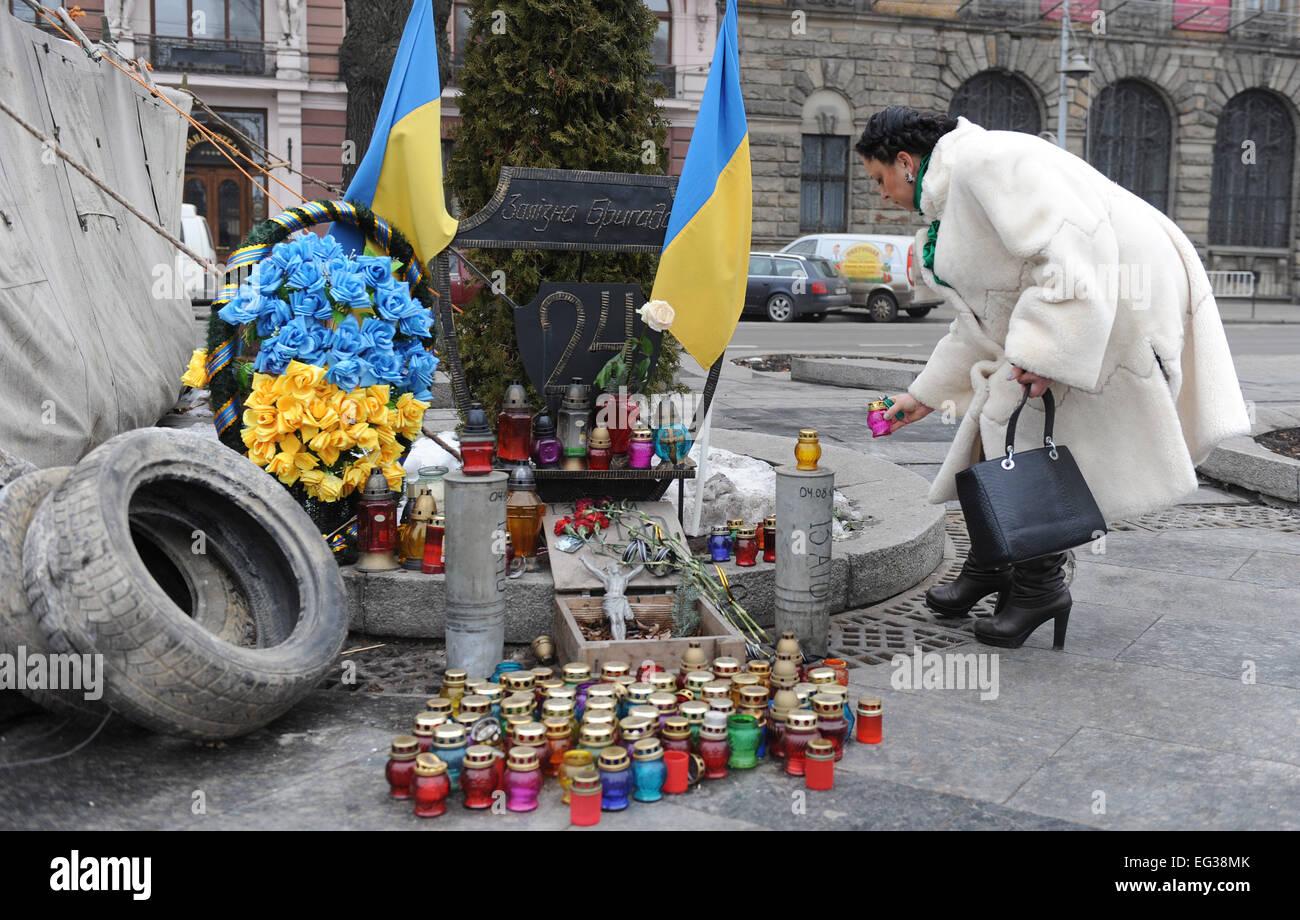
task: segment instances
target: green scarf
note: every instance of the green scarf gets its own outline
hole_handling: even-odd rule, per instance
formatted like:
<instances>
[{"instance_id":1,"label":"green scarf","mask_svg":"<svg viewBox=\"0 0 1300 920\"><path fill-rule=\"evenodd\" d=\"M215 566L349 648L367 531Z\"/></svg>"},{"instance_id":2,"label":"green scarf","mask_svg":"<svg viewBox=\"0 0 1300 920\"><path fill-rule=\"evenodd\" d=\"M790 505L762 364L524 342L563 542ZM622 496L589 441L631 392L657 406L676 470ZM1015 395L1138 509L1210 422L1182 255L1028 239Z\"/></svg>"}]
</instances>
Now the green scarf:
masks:
<instances>
[{"instance_id":1,"label":"green scarf","mask_svg":"<svg viewBox=\"0 0 1300 920\"><path fill-rule=\"evenodd\" d=\"M940 220L933 220L930 225L927 232L926 241L923 246L922 257L923 266L933 272L937 237L940 224ZM921 206L922 182L931 159L928 153L921 161L915 181L914 200L914 205L918 213L924 216ZM935 281L941 285L952 288L935 274Z\"/></svg>"}]
</instances>

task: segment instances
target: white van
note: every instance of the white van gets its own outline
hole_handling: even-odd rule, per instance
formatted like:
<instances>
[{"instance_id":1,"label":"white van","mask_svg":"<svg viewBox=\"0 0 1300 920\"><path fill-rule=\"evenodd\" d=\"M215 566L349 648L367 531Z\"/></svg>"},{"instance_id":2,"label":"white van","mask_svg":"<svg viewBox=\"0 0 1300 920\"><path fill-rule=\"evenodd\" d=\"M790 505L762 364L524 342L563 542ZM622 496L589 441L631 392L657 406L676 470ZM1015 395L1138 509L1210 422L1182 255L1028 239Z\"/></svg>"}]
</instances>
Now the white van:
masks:
<instances>
[{"instance_id":1,"label":"white van","mask_svg":"<svg viewBox=\"0 0 1300 920\"><path fill-rule=\"evenodd\" d=\"M210 303L216 296L218 284L217 274L204 269L215 267L216 256L206 218L198 214L194 204L183 204L180 239L190 249L205 258L206 266L201 266L184 253L177 252L177 270L183 283L185 292L192 302L201 304Z\"/></svg>"},{"instance_id":2,"label":"white van","mask_svg":"<svg viewBox=\"0 0 1300 920\"><path fill-rule=\"evenodd\" d=\"M923 317L940 302L936 300L916 301L912 270L915 237L907 236L832 233L804 236L784 247L781 251L822 257L836 263L849 280L853 307L864 307L875 322L892 322L902 308L912 317Z\"/></svg>"}]
</instances>

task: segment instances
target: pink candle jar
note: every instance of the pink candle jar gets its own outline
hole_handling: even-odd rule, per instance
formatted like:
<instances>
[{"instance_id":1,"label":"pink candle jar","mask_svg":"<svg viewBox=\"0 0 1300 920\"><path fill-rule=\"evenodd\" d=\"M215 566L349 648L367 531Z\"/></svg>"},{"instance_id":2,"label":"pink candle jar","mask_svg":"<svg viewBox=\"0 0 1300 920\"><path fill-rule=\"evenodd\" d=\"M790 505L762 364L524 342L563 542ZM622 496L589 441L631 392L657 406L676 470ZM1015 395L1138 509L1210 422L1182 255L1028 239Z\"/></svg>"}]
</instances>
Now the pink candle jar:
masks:
<instances>
[{"instance_id":1,"label":"pink candle jar","mask_svg":"<svg viewBox=\"0 0 1300 920\"><path fill-rule=\"evenodd\" d=\"M649 469L654 454L653 435L652 430L645 428L637 428L632 431L628 447L628 467L635 469Z\"/></svg>"},{"instance_id":2,"label":"pink candle jar","mask_svg":"<svg viewBox=\"0 0 1300 920\"><path fill-rule=\"evenodd\" d=\"M520 745L511 750L507 763L507 769L504 779L504 790L506 794L506 809L513 812L527 812L535 810L538 806L538 799L543 783L543 777L540 762L536 748Z\"/></svg>"}]
</instances>

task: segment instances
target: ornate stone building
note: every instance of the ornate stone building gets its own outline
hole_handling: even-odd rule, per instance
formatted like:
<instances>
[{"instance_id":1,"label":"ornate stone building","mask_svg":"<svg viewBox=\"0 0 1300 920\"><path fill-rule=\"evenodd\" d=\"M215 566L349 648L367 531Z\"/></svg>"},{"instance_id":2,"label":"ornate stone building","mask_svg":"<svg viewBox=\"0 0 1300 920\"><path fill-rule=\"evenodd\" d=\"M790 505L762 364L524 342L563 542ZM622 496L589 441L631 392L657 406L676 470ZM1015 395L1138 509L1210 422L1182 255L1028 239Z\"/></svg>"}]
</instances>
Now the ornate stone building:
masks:
<instances>
[{"instance_id":1,"label":"ornate stone building","mask_svg":"<svg viewBox=\"0 0 1300 920\"><path fill-rule=\"evenodd\" d=\"M1300 33L1295 0L1071 0L1070 72L1091 68L1091 74L1067 80L1067 148L1170 215L1189 234L1210 270L1255 272L1257 296L1295 300L1300 292L1296 175L1296 132L1300 91ZM852 146L872 112L892 103L964 115L989 128L1021 130L1055 139L1060 101L1061 0L739 0L741 66L753 154L755 247L784 245L803 233L822 231L914 232L918 225L900 210L882 207Z\"/></svg>"}]
</instances>

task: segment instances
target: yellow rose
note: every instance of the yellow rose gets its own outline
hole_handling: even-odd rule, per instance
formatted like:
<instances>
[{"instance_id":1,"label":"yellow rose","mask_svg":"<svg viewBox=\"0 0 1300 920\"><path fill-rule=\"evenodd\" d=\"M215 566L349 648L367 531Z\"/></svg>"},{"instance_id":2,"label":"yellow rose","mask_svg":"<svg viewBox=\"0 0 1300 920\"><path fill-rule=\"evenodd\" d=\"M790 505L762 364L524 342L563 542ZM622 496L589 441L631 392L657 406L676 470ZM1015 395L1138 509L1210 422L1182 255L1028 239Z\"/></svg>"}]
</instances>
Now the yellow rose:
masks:
<instances>
[{"instance_id":1,"label":"yellow rose","mask_svg":"<svg viewBox=\"0 0 1300 920\"><path fill-rule=\"evenodd\" d=\"M382 465L386 465L400 458L403 452L402 446L395 442L391 445L381 445L378 457L378 462Z\"/></svg>"},{"instance_id":2,"label":"yellow rose","mask_svg":"<svg viewBox=\"0 0 1300 920\"><path fill-rule=\"evenodd\" d=\"M260 467L266 467L273 459L277 453L277 445L273 442L260 442L249 446L249 459Z\"/></svg>"},{"instance_id":3,"label":"yellow rose","mask_svg":"<svg viewBox=\"0 0 1300 920\"><path fill-rule=\"evenodd\" d=\"M285 433L293 432L300 429L304 422L305 406L302 400L290 395L284 395L276 400L276 407L279 413L276 424L278 432Z\"/></svg>"},{"instance_id":4,"label":"yellow rose","mask_svg":"<svg viewBox=\"0 0 1300 920\"><path fill-rule=\"evenodd\" d=\"M309 401L306 406L306 411L304 415L304 424L321 429L327 429L332 428L339 424L339 417L337 412L330 404L328 399L317 396Z\"/></svg>"},{"instance_id":5,"label":"yellow rose","mask_svg":"<svg viewBox=\"0 0 1300 920\"><path fill-rule=\"evenodd\" d=\"M259 409L273 408L276 397L273 386L275 379L266 375L258 374L255 378L255 382L251 392L245 403L246 408Z\"/></svg>"},{"instance_id":6,"label":"yellow rose","mask_svg":"<svg viewBox=\"0 0 1300 920\"><path fill-rule=\"evenodd\" d=\"M316 451L322 462L331 467L338 459L340 452L337 448L327 446L321 448Z\"/></svg>"},{"instance_id":7,"label":"yellow rose","mask_svg":"<svg viewBox=\"0 0 1300 920\"><path fill-rule=\"evenodd\" d=\"M365 415L359 400L349 395L342 395L334 407L340 419L340 426L351 427L364 420Z\"/></svg>"},{"instance_id":8,"label":"yellow rose","mask_svg":"<svg viewBox=\"0 0 1300 920\"><path fill-rule=\"evenodd\" d=\"M285 382L284 386L285 392L305 401L312 399L315 395L316 390L324 380L325 368L314 365L310 365L294 360L289 363L284 373Z\"/></svg>"},{"instance_id":9,"label":"yellow rose","mask_svg":"<svg viewBox=\"0 0 1300 920\"><path fill-rule=\"evenodd\" d=\"M350 465L344 470L343 479L345 486L349 493L353 490L363 488L370 471L370 463L363 461L359 461Z\"/></svg>"},{"instance_id":10,"label":"yellow rose","mask_svg":"<svg viewBox=\"0 0 1300 920\"><path fill-rule=\"evenodd\" d=\"M293 454L281 452L276 455L266 468L267 472L278 477L283 484L290 486L296 482L300 472L295 464Z\"/></svg>"},{"instance_id":11,"label":"yellow rose","mask_svg":"<svg viewBox=\"0 0 1300 920\"><path fill-rule=\"evenodd\" d=\"M196 349L192 353L187 369L181 379L183 385L196 388L204 388L207 384L206 362L208 357L206 349Z\"/></svg>"},{"instance_id":12,"label":"yellow rose","mask_svg":"<svg viewBox=\"0 0 1300 920\"><path fill-rule=\"evenodd\" d=\"M401 420L399 425L394 425L393 428L409 440L414 441L420 436L425 412L430 404L414 398L411 394L405 393L398 399L396 408Z\"/></svg>"},{"instance_id":13,"label":"yellow rose","mask_svg":"<svg viewBox=\"0 0 1300 920\"><path fill-rule=\"evenodd\" d=\"M367 416L366 420L373 425L382 425L387 423L388 419L388 408L385 400L381 400L373 395L367 396L364 402L366 408Z\"/></svg>"},{"instance_id":14,"label":"yellow rose","mask_svg":"<svg viewBox=\"0 0 1300 920\"><path fill-rule=\"evenodd\" d=\"M390 463L382 467L382 472L392 491L400 491L402 486L405 475L403 468L399 465L395 463Z\"/></svg>"},{"instance_id":15,"label":"yellow rose","mask_svg":"<svg viewBox=\"0 0 1300 920\"><path fill-rule=\"evenodd\" d=\"M299 483L303 485L309 496L313 498L318 498L318 491L320 484L326 475L326 471L316 469L302 471L299 476Z\"/></svg>"},{"instance_id":16,"label":"yellow rose","mask_svg":"<svg viewBox=\"0 0 1300 920\"><path fill-rule=\"evenodd\" d=\"M320 461L319 457L309 451L304 450L299 452L294 455L294 463L300 471L307 471L312 470L319 465Z\"/></svg>"},{"instance_id":17,"label":"yellow rose","mask_svg":"<svg viewBox=\"0 0 1300 920\"><path fill-rule=\"evenodd\" d=\"M352 438L356 446L365 451L373 451L378 449L379 443L378 436L374 428L362 422L347 429L348 436Z\"/></svg>"},{"instance_id":18,"label":"yellow rose","mask_svg":"<svg viewBox=\"0 0 1300 920\"><path fill-rule=\"evenodd\" d=\"M333 502L338 500L342 496L343 481L340 477L326 472L318 488L318 497L321 502Z\"/></svg>"}]
</instances>

